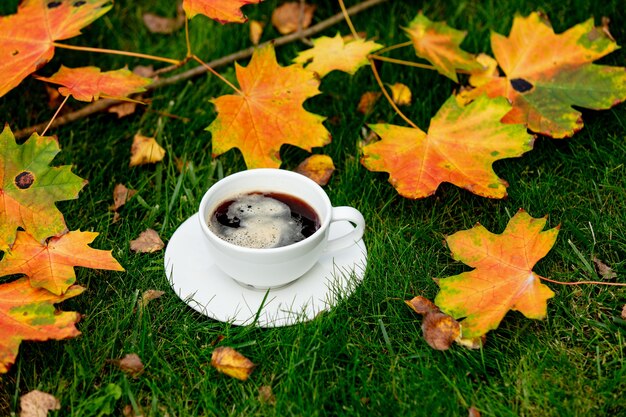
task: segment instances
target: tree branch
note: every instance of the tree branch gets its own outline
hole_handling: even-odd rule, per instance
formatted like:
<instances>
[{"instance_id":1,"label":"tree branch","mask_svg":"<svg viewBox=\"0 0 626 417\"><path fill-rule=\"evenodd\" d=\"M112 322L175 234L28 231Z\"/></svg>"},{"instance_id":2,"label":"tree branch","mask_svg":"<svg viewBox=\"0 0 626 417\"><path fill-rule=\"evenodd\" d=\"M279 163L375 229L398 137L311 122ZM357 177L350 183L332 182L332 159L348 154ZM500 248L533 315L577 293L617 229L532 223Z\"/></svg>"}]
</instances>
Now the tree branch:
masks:
<instances>
[{"instance_id":1,"label":"tree branch","mask_svg":"<svg viewBox=\"0 0 626 417\"><path fill-rule=\"evenodd\" d=\"M112 106L124 102L119 100L101 99L73 112L61 116L54 120L50 128L61 126L103 111ZM325 30L344 20L344 16L341 12L304 30L276 38L272 41L276 47L291 43L305 37L309 37ZM170 85L202 75L208 71L205 66L200 65L182 73L165 78L159 79L146 87L147 92ZM207 65L213 68L221 67L251 56L257 47L250 47L211 61ZM347 9L347 15L352 16L389 0L367 0ZM47 126L47 122L19 130L14 133L16 138L22 138L30 135L35 132L40 132Z\"/></svg>"}]
</instances>

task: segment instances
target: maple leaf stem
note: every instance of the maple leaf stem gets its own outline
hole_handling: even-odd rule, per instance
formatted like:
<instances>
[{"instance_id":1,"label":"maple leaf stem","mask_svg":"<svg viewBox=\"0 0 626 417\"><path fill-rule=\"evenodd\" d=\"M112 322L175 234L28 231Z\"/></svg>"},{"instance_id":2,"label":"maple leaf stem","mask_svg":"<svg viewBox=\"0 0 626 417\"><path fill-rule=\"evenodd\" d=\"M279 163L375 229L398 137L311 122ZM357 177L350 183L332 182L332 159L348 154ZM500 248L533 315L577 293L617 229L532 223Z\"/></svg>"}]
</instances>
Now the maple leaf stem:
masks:
<instances>
[{"instance_id":1,"label":"maple leaf stem","mask_svg":"<svg viewBox=\"0 0 626 417\"><path fill-rule=\"evenodd\" d=\"M375 78L382 92L391 106L400 117L407 122L410 126L414 128L419 129L419 127L414 123L405 115L401 111L394 102L392 98L387 91L379 75L371 55L370 54L369 60L371 69L372 69Z\"/></svg>"},{"instance_id":2,"label":"maple leaf stem","mask_svg":"<svg viewBox=\"0 0 626 417\"><path fill-rule=\"evenodd\" d=\"M543 277L539 277L541 280L552 283L556 284L573 286L576 285L598 285L613 286L626 287L626 283L614 283L610 282L592 281L584 281L566 282L558 281Z\"/></svg>"},{"instance_id":3,"label":"maple leaf stem","mask_svg":"<svg viewBox=\"0 0 626 417\"><path fill-rule=\"evenodd\" d=\"M56 111L51 119L48 123L44 130L42 131L41 136L45 136L46 133L61 110L64 106L68 99L69 99L70 95L67 95Z\"/></svg>"},{"instance_id":4,"label":"maple leaf stem","mask_svg":"<svg viewBox=\"0 0 626 417\"><path fill-rule=\"evenodd\" d=\"M423 64L411 61L408 61L392 58L380 56L376 54L372 54L369 58L373 59L393 63L403 65L432 70L436 70L435 67L427 64Z\"/></svg>"},{"instance_id":5,"label":"maple leaf stem","mask_svg":"<svg viewBox=\"0 0 626 417\"><path fill-rule=\"evenodd\" d=\"M204 67L210 72L217 77L226 84L239 94L243 96L245 94L229 81L222 76L210 66L202 61L202 60L195 55L192 55L191 58L198 62L200 64Z\"/></svg>"},{"instance_id":6,"label":"maple leaf stem","mask_svg":"<svg viewBox=\"0 0 626 417\"><path fill-rule=\"evenodd\" d=\"M349 27L351 32L355 39L360 39L360 37L353 24L346 8L343 0L338 0L338 2L342 11L345 20Z\"/></svg>"},{"instance_id":7,"label":"maple leaf stem","mask_svg":"<svg viewBox=\"0 0 626 417\"><path fill-rule=\"evenodd\" d=\"M398 44L389 46L376 51L377 56L383 53L385 53L393 50L412 45L413 43L412 41L409 41Z\"/></svg>"},{"instance_id":8,"label":"maple leaf stem","mask_svg":"<svg viewBox=\"0 0 626 417\"><path fill-rule=\"evenodd\" d=\"M70 45L54 42L53 41L53 46L60 48L89 52L103 53L108 54L129 56L133 57L153 60L157 61L164 62L176 65L180 63L180 61L174 59L128 51L117 50L98 48L80 46Z\"/></svg>"},{"instance_id":9,"label":"maple leaf stem","mask_svg":"<svg viewBox=\"0 0 626 417\"><path fill-rule=\"evenodd\" d=\"M187 56L186 54L187 59L191 58L192 57L191 46L189 30L189 22L188 24L189 19L185 19L185 36L187 51Z\"/></svg>"}]
</instances>

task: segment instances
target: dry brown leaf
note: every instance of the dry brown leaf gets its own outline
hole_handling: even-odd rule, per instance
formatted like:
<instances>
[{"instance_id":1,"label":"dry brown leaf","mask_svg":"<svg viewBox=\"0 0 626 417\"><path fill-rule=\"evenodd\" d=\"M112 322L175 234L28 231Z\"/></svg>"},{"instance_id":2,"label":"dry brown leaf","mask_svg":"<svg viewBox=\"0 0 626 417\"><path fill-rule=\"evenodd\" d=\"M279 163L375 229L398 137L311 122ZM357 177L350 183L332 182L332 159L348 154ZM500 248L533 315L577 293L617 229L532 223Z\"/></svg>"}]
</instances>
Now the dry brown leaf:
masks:
<instances>
[{"instance_id":1,"label":"dry brown leaf","mask_svg":"<svg viewBox=\"0 0 626 417\"><path fill-rule=\"evenodd\" d=\"M391 91L392 95L392 99L395 104L400 105L410 105L412 98L411 90L404 84L400 83L395 83L389 87Z\"/></svg>"},{"instance_id":2,"label":"dry brown leaf","mask_svg":"<svg viewBox=\"0 0 626 417\"><path fill-rule=\"evenodd\" d=\"M271 20L273 25L283 35L295 32L298 30L301 15L299 2L287 2L278 7L273 11ZM311 25L313 14L316 8L316 5L305 4L302 16L302 29L306 29Z\"/></svg>"},{"instance_id":3,"label":"dry brown leaf","mask_svg":"<svg viewBox=\"0 0 626 417\"><path fill-rule=\"evenodd\" d=\"M466 348L475 350L476 349L480 349L485 344L487 336L483 334L483 336L475 338L463 338L460 336L455 339L456 343Z\"/></svg>"},{"instance_id":4,"label":"dry brown leaf","mask_svg":"<svg viewBox=\"0 0 626 417\"><path fill-rule=\"evenodd\" d=\"M423 315L431 313L435 313L440 311L438 307L431 301L424 297L420 296L417 296L410 300L405 300L405 304L406 304L413 310L418 314Z\"/></svg>"},{"instance_id":5,"label":"dry brown leaf","mask_svg":"<svg viewBox=\"0 0 626 417\"><path fill-rule=\"evenodd\" d=\"M376 103L380 97L382 93L378 92L365 92L361 97L358 105L357 110L361 113L366 115L372 112Z\"/></svg>"},{"instance_id":6,"label":"dry brown leaf","mask_svg":"<svg viewBox=\"0 0 626 417\"><path fill-rule=\"evenodd\" d=\"M165 246L163 242L156 231L149 228L140 234L138 238L130 241L130 249L135 252L146 253L152 253L161 250Z\"/></svg>"},{"instance_id":7,"label":"dry brown leaf","mask_svg":"<svg viewBox=\"0 0 626 417\"><path fill-rule=\"evenodd\" d=\"M60 403L58 399L52 395L38 390L33 390L20 397L20 402L21 410L20 417L46 417L50 410L60 410Z\"/></svg>"},{"instance_id":8,"label":"dry brown leaf","mask_svg":"<svg viewBox=\"0 0 626 417\"><path fill-rule=\"evenodd\" d=\"M243 381L247 379L256 365L247 358L232 348L228 347L218 347L212 352L211 365L217 369L218 371L235 378Z\"/></svg>"},{"instance_id":9,"label":"dry brown leaf","mask_svg":"<svg viewBox=\"0 0 626 417\"><path fill-rule=\"evenodd\" d=\"M114 364L120 368L123 372L128 374L132 377L135 378L142 374L144 370L144 366L140 358L137 354L132 353L130 354L126 354L122 359L114 360L110 360L109 362Z\"/></svg>"},{"instance_id":10,"label":"dry brown leaf","mask_svg":"<svg viewBox=\"0 0 626 417\"><path fill-rule=\"evenodd\" d=\"M141 299L139 302L140 307L144 308L150 301L160 298L161 296L165 294L165 292L164 291L149 289L151 290L146 290L142 295Z\"/></svg>"},{"instance_id":11,"label":"dry brown leaf","mask_svg":"<svg viewBox=\"0 0 626 417\"><path fill-rule=\"evenodd\" d=\"M596 268L596 270L601 277L606 280L610 280L615 278L617 277L617 273L612 270L614 269L611 268L603 262L598 258L594 256L592 260Z\"/></svg>"},{"instance_id":12,"label":"dry brown leaf","mask_svg":"<svg viewBox=\"0 0 626 417\"><path fill-rule=\"evenodd\" d=\"M133 114L136 110L138 103L134 102L123 102L116 105L111 106L106 110L110 113L114 113L117 114L117 117L120 118ZM136 99L141 100L141 96Z\"/></svg>"},{"instance_id":13,"label":"dry brown leaf","mask_svg":"<svg viewBox=\"0 0 626 417\"><path fill-rule=\"evenodd\" d=\"M440 350L448 350L452 344L460 335L460 326L458 322L449 315L439 312L426 313L422 323L422 329L425 340L433 349Z\"/></svg>"},{"instance_id":14,"label":"dry brown leaf","mask_svg":"<svg viewBox=\"0 0 626 417\"><path fill-rule=\"evenodd\" d=\"M51 87L50 85L46 84L45 85L46 92L48 96L48 107L51 109L55 109L59 107L60 105L64 100L64 99L59 92L57 88Z\"/></svg>"},{"instance_id":15,"label":"dry brown leaf","mask_svg":"<svg viewBox=\"0 0 626 417\"><path fill-rule=\"evenodd\" d=\"M263 32L264 27L264 23L254 20L250 20L249 25L249 33L250 39L253 44L254 45L258 45Z\"/></svg>"},{"instance_id":16,"label":"dry brown leaf","mask_svg":"<svg viewBox=\"0 0 626 417\"><path fill-rule=\"evenodd\" d=\"M481 413L473 406L471 406L468 411L468 417L481 417Z\"/></svg>"},{"instance_id":17,"label":"dry brown leaf","mask_svg":"<svg viewBox=\"0 0 626 417\"><path fill-rule=\"evenodd\" d=\"M621 318L625 320L626 320L626 303L623 307L621 314Z\"/></svg>"},{"instance_id":18,"label":"dry brown leaf","mask_svg":"<svg viewBox=\"0 0 626 417\"><path fill-rule=\"evenodd\" d=\"M134 409L132 405L128 404L123 408L122 412L122 416L125 417L143 417L143 414L136 414Z\"/></svg>"},{"instance_id":19,"label":"dry brown leaf","mask_svg":"<svg viewBox=\"0 0 626 417\"><path fill-rule=\"evenodd\" d=\"M258 397L260 402L264 404L275 405L276 401L276 399L273 393L272 388L272 387L268 385L264 385L259 388L259 393Z\"/></svg>"},{"instance_id":20,"label":"dry brown leaf","mask_svg":"<svg viewBox=\"0 0 626 417\"><path fill-rule=\"evenodd\" d=\"M142 16L145 26L151 33L170 34L178 30L184 25L186 17L182 7L182 3L178 4L176 17L172 18L167 18L150 13L146 13Z\"/></svg>"},{"instance_id":21,"label":"dry brown leaf","mask_svg":"<svg viewBox=\"0 0 626 417\"><path fill-rule=\"evenodd\" d=\"M120 183L115 186L113 193L113 197L114 203L111 207L112 210L116 211L120 208L136 194L136 190L130 189Z\"/></svg>"},{"instance_id":22,"label":"dry brown leaf","mask_svg":"<svg viewBox=\"0 0 626 417\"><path fill-rule=\"evenodd\" d=\"M303 175L309 178L322 186L327 184L335 169L332 158L327 155L322 155L316 154L307 158L296 167L294 171Z\"/></svg>"},{"instance_id":23,"label":"dry brown leaf","mask_svg":"<svg viewBox=\"0 0 626 417\"><path fill-rule=\"evenodd\" d=\"M156 142L155 138L147 137L137 133L134 137L133 143L131 149L131 156L129 166L131 167L144 164L155 163L161 161L165 155L165 150Z\"/></svg>"}]
</instances>

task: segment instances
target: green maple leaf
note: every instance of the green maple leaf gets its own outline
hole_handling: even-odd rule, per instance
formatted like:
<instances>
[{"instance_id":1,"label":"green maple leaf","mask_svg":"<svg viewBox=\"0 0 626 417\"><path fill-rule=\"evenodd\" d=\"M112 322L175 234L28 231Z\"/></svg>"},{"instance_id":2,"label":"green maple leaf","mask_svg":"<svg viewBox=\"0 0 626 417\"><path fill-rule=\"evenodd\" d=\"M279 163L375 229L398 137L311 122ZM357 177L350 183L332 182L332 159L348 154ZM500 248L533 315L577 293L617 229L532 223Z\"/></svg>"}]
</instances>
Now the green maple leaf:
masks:
<instances>
[{"instance_id":1,"label":"green maple leaf","mask_svg":"<svg viewBox=\"0 0 626 417\"><path fill-rule=\"evenodd\" d=\"M0 136L0 250L6 251L15 242L17 229L21 227L42 243L48 237L62 234L67 228L62 214L56 207L54 202L77 198L79 192L87 182L71 172L71 166L49 167L50 162L60 150L57 140L52 137L39 136L36 132L23 145L18 145L9 127L6 125Z\"/></svg>"}]
</instances>

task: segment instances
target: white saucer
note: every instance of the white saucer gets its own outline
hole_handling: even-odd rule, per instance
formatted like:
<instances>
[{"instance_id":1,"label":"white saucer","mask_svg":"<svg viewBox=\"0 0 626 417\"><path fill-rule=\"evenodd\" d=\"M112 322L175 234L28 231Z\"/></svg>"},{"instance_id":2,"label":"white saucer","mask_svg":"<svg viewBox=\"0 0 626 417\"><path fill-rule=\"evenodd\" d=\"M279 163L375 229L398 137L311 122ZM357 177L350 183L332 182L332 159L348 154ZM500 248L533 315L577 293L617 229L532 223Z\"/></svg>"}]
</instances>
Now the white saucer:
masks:
<instances>
[{"instance_id":1,"label":"white saucer","mask_svg":"<svg viewBox=\"0 0 626 417\"><path fill-rule=\"evenodd\" d=\"M281 288L266 290L257 290L243 287L216 267L213 260L214 256L211 252L199 226L197 213L180 225L171 238L166 249L164 262L166 275L172 287L178 296L193 309L213 319L238 325L247 325L254 324L260 327L276 327L289 325L313 319L317 314L334 306L340 298L344 298L350 294L362 280L366 269L367 253L363 240L352 246L333 253L324 254L317 264L298 280ZM330 237L341 236L354 227L346 221L331 223Z\"/></svg>"}]
</instances>

